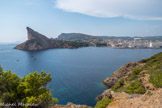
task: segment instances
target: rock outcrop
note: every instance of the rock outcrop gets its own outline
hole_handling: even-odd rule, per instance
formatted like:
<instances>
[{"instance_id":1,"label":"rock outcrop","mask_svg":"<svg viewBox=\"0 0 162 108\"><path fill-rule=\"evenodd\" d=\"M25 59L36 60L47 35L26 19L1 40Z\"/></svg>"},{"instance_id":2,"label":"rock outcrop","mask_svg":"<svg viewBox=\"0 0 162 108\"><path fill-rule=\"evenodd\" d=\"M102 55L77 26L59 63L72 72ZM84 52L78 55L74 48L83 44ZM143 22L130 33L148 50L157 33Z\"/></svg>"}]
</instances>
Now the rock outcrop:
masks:
<instances>
[{"instance_id":1,"label":"rock outcrop","mask_svg":"<svg viewBox=\"0 0 162 108\"><path fill-rule=\"evenodd\" d=\"M116 71L109 77L101 83L103 83L103 84L109 87L112 87L114 85L122 78L130 75L130 71L131 71L135 68L139 66L144 65L142 63L130 62L125 65L121 67Z\"/></svg>"},{"instance_id":2,"label":"rock outcrop","mask_svg":"<svg viewBox=\"0 0 162 108\"><path fill-rule=\"evenodd\" d=\"M55 48L76 48L88 46L88 44L86 43L81 42L67 41L52 39L50 39L43 35L35 31L28 27L25 29L27 29L28 39L27 41L21 44L16 46L15 49L24 50L43 50Z\"/></svg>"},{"instance_id":3,"label":"rock outcrop","mask_svg":"<svg viewBox=\"0 0 162 108\"><path fill-rule=\"evenodd\" d=\"M149 91L143 95L136 94L135 96L135 94L129 95L123 92L121 93L116 93L112 96L114 97L113 101L109 104L107 108L162 108L162 89L160 88L155 90Z\"/></svg>"},{"instance_id":4,"label":"rock outcrop","mask_svg":"<svg viewBox=\"0 0 162 108\"><path fill-rule=\"evenodd\" d=\"M107 108L162 108L162 73L161 75L162 69L162 53L159 53L149 58L141 60L137 63L132 62L125 65L121 67L103 82L103 83L111 88L106 90L100 95L96 98L99 100L103 100L106 97L110 99L111 99L111 101L107 106Z\"/></svg>"},{"instance_id":5,"label":"rock outcrop","mask_svg":"<svg viewBox=\"0 0 162 108\"><path fill-rule=\"evenodd\" d=\"M108 89L106 90L101 94L97 96L97 100L101 100L106 97L110 98L110 99L114 98L112 96L113 93L114 95L114 91L110 90L112 89Z\"/></svg>"},{"instance_id":6,"label":"rock outcrop","mask_svg":"<svg viewBox=\"0 0 162 108\"><path fill-rule=\"evenodd\" d=\"M27 41L15 47L16 49L25 50L40 50L53 48L52 47L50 43L50 39L43 35L35 31L28 27L25 29L27 29L28 39Z\"/></svg>"}]
</instances>

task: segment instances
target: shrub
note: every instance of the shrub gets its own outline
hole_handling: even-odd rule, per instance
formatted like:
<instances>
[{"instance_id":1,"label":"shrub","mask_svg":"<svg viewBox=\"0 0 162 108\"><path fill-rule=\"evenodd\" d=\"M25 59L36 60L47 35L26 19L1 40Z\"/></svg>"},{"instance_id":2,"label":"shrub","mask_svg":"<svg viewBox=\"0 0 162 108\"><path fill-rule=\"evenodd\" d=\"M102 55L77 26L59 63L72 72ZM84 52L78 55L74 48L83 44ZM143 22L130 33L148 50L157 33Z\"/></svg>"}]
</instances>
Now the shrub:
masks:
<instances>
[{"instance_id":1,"label":"shrub","mask_svg":"<svg viewBox=\"0 0 162 108\"><path fill-rule=\"evenodd\" d=\"M157 88L161 88L162 86L162 71L156 71L158 72L154 72L154 74L151 74L150 79L149 81Z\"/></svg>"},{"instance_id":2,"label":"shrub","mask_svg":"<svg viewBox=\"0 0 162 108\"><path fill-rule=\"evenodd\" d=\"M135 82L131 82L131 84L127 86L124 90L126 93L131 94L137 93L140 94L144 94L146 91L144 87L142 86L138 80L133 81Z\"/></svg>"},{"instance_id":3,"label":"shrub","mask_svg":"<svg viewBox=\"0 0 162 108\"><path fill-rule=\"evenodd\" d=\"M132 74L128 79L128 81L130 81L134 80L137 76L134 74Z\"/></svg>"},{"instance_id":4,"label":"shrub","mask_svg":"<svg viewBox=\"0 0 162 108\"><path fill-rule=\"evenodd\" d=\"M142 71L142 67L138 67L133 70L133 74L137 75Z\"/></svg>"},{"instance_id":5,"label":"shrub","mask_svg":"<svg viewBox=\"0 0 162 108\"><path fill-rule=\"evenodd\" d=\"M122 77L122 79L117 82L119 83L117 83L111 88L112 90L117 92L117 91L121 90L120 89L124 84L124 79Z\"/></svg>"},{"instance_id":6,"label":"shrub","mask_svg":"<svg viewBox=\"0 0 162 108\"><path fill-rule=\"evenodd\" d=\"M38 104L38 107L44 107L48 105L49 104L57 103L57 99L53 97L50 90L46 88L47 84L53 79L50 77L50 73L45 73L47 72L43 71L40 73L37 72L31 73L27 76L25 76L22 78L18 77L17 74L12 74L12 72L10 71L4 72L2 68L0 66L0 77L1 75L0 82L0 102L9 103L14 103L18 105L18 103Z\"/></svg>"},{"instance_id":7,"label":"shrub","mask_svg":"<svg viewBox=\"0 0 162 108\"><path fill-rule=\"evenodd\" d=\"M96 103L96 104L94 108L106 108L109 104L111 101L109 98L106 97L104 98Z\"/></svg>"}]
</instances>

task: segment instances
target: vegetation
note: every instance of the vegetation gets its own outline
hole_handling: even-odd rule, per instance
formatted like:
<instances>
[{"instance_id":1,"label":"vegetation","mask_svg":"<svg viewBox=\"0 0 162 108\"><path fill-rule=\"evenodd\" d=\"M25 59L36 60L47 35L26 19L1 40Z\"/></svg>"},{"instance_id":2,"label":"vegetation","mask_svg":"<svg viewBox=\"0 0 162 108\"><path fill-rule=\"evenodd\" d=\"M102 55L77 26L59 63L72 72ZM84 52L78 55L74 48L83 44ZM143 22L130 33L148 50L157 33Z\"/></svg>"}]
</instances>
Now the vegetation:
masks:
<instances>
[{"instance_id":1,"label":"vegetation","mask_svg":"<svg viewBox=\"0 0 162 108\"><path fill-rule=\"evenodd\" d=\"M31 73L27 76L25 76L22 78L18 77L17 74L14 74L10 71L8 71L4 72L1 66L0 68L0 101L6 103L16 103L17 106L19 103L28 104L30 104L25 107L31 106L29 105L32 104L39 105L36 107L42 107L42 108L48 105L49 104L53 104L57 103L58 100L52 96L51 92L48 88L47 90L47 84L53 79L50 77L50 73L47 74L45 71L40 72L42 73L35 72Z\"/></svg>"},{"instance_id":2,"label":"vegetation","mask_svg":"<svg viewBox=\"0 0 162 108\"><path fill-rule=\"evenodd\" d=\"M106 108L111 101L109 98L106 97L96 103L95 107L93 108Z\"/></svg>"},{"instance_id":3,"label":"vegetation","mask_svg":"<svg viewBox=\"0 0 162 108\"><path fill-rule=\"evenodd\" d=\"M133 71L134 76L135 75L137 75L142 71L142 67L136 67Z\"/></svg>"},{"instance_id":4,"label":"vegetation","mask_svg":"<svg viewBox=\"0 0 162 108\"><path fill-rule=\"evenodd\" d=\"M139 77L139 73L142 71L143 67L137 67L134 69L133 70L131 75L128 79L128 81L131 81L137 79Z\"/></svg>"},{"instance_id":5,"label":"vegetation","mask_svg":"<svg viewBox=\"0 0 162 108\"><path fill-rule=\"evenodd\" d=\"M97 43L96 46L98 47L107 46L107 43Z\"/></svg>"},{"instance_id":6,"label":"vegetation","mask_svg":"<svg viewBox=\"0 0 162 108\"><path fill-rule=\"evenodd\" d=\"M138 93L142 94L146 92L147 91L143 88L145 87L142 87L141 83L137 80L133 81L135 82L131 82L131 84L127 86L124 90L124 92L128 93L129 94L133 94Z\"/></svg>"},{"instance_id":7,"label":"vegetation","mask_svg":"<svg viewBox=\"0 0 162 108\"><path fill-rule=\"evenodd\" d=\"M145 70L149 70L149 72L148 72L150 75L150 82L157 88L161 88L162 86L162 52L160 53L159 53L149 58L141 60L141 61L138 62L141 63L146 63L143 69Z\"/></svg>"},{"instance_id":8,"label":"vegetation","mask_svg":"<svg viewBox=\"0 0 162 108\"><path fill-rule=\"evenodd\" d=\"M111 88L112 90L117 92L122 90L121 89L121 88L124 84L124 78L119 81L117 82L119 83L117 83Z\"/></svg>"},{"instance_id":9,"label":"vegetation","mask_svg":"<svg viewBox=\"0 0 162 108\"><path fill-rule=\"evenodd\" d=\"M157 88L162 88L162 71L157 71L153 74L151 74L150 78L150 82Z\"/></svg>"},{"instance_id":10,"label":"vegetation","mask_svg":"<svg viewBox=\"0 0 162 108\"><path fill-rule=\"evenodd\" d=\"M79 42L74 41L71 41L67 42L68 44L69 45L76 48L82 47L86 47L90 45L89 44L85 42L81 42L77 41Z\"/></svg>"},{"instance_id":11,"label":"vegetation","mask_svg":"<svg viewBox=\"0 0 162 108\"><path fill-rule=\"evenodd\" d=\"M138 62L141 63L145 63L144 65L137 67L134 69L132 71L131 75L127 78L123 78L111 88L114 91L119 92L123 91L130 94L137 93L142 94L146 92L145 88L143 87L139 81L140 76L141 77L142 77L146 76L143 74L139 74L143 71L145 71L147 75L148 73L150 76L150 80L149 78L150 83L151 83L157 88L161 88L162 86L162 52L160 53L159 53L149 58L141 60L141 61Z\"/></svg>"}]
</instances>

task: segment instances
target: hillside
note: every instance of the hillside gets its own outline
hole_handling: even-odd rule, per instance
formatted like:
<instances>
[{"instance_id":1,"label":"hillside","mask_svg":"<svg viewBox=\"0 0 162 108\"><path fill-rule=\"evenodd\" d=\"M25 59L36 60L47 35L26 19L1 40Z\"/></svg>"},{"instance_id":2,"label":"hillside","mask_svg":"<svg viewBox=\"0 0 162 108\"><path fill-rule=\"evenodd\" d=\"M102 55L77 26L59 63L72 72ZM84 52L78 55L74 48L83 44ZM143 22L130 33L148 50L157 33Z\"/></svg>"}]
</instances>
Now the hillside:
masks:
<instances>
[{"instance_id":1,"label":"hillside","mask_svg":"<svg viewBox=\"0 0 162 108\"><path fill-rule=\"evenodd\" d=\"M109 40L113 39L117 39L128 40L133 40L134 38L135 37L125 36L119 36L121 37L117 36L95 36L86 34L78 33L63 33L59 35L57 39L60 40L76 40L74 41L78 40L82 40L97 39L111 39ZM153 40L151 41L156 40L162 41L162 36L146 36L141 38L144 40Z\"/></svg>"},{"instance_id":2,"label":"hillside","mask_svg":"<svg viewBox=\"0 0 162 108\"><path fill-rule=\"evenodd\" d=\"M142 60L137 63L133 63L133 62L127 64L123 66L112 74L113 75L107 78L107 79L103 81L103 84L108 86L112 88L107 90L106 90L100 95L97 98L102 101L103 99L108 98L112 101L110 102L109 103L108 108L115 108L113 107L122 108L148 108L153 108L157 107L158 108L162 107L162 52L161 52L149 58L145 59ZM99 108L101 107L97 107L95 108Z\"/></svg>"},{"instance_id":3,"label":"hillside","mask_svg":"<svg viewBox=\"0 0 162 108\"><path fill-rule=\"evenodd\" d=\"M91 35L88 35L80 33L63 33L59 35L58 38L60 40L84 40L91 39L95 39L95 37Z\"/></svg>"}]
</instances>

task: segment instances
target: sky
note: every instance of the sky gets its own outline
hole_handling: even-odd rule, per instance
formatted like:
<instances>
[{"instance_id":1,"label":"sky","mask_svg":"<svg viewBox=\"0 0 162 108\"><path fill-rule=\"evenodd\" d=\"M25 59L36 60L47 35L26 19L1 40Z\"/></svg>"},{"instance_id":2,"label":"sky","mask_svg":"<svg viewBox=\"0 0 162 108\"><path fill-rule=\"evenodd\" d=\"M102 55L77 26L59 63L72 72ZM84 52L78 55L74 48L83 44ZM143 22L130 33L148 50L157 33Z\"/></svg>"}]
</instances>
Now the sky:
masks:
<instances>
[{"instance_id":1,"label":"sky","mask_svg":"<svg viewBox=\"0 0 162 108\"><path fill-rule=\"evenodd\" d=\"M162 36L162 0L0 0L0 42L22 42L27 40L27 35L26 28L27 26L41 33L50 38L56 38L59 34L64 33L81 33L100 36Z\"/></svg>"}]
</instances>

